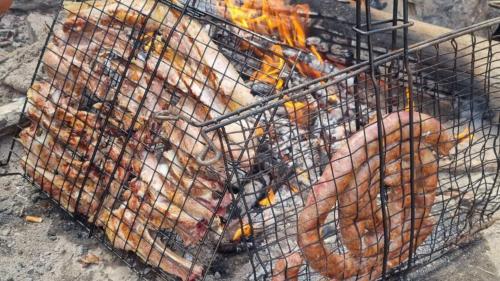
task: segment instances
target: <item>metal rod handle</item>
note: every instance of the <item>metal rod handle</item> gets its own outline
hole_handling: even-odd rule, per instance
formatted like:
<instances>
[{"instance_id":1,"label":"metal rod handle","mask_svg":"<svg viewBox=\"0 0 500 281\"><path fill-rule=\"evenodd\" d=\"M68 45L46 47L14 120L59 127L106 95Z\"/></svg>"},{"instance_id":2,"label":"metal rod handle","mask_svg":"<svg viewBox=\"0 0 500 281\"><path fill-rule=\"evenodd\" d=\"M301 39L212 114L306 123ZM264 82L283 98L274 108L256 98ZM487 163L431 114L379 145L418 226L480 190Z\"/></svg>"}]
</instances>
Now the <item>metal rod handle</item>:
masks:
<instances>
[{"instance_id":1,"label":"metal rod handle","mask_svg":"<svg viewBox=\"0 0 500 281\"><path fill-rule=\"evenodd\" d=\"M195 158L198 164L204 166L208 166L213 164L219 161L222 157L222 153L217 147L214 143L209 137L205 129L201 128L200 134L206 143L207 144L200 154ZM199 123L194 121L186 116L180 112L176 113L171 110L163 110L155 113L153 117L159 120L168 121L173 121L182 120L187 123L193 126L198 127L203 127ZM211 150L215 153L214 157L209 159L205 159L207 155L210 150Z\"/></svg>"}]
</instances>

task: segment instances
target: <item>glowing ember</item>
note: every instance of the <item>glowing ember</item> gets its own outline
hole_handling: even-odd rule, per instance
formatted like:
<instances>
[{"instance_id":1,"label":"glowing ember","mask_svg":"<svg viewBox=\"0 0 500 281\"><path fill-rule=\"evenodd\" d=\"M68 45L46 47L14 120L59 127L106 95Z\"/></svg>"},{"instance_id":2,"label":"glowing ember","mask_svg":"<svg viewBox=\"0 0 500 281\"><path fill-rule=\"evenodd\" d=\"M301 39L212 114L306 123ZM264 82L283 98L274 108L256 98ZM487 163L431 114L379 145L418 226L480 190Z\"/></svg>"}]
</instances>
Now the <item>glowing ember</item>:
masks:
<instances>
[{"instance_id":1,"label":"glowing ember","mask_svg":"<svg viewBox=\"0 0 500 281\"><path fill-rule=\"evenodd\" d=\"M289 187L292 192L295 193L299 192L299 188L297 186L293 185L292 185Z\"/></svg>"},{"instance_id":2,"label":"glowing ember","mask_svg":"<svg viewBox=\"0 0 500 281\"><path fill-rule=\"evenodd\" d=\"M315 110L316 108L314 104L306 103L307 102L292 101L288 101L284 103L284 106L287 111L289 117L291 121L294 121L297 125L305 127L308 126L310 112ZM284 99L288 98L286 95Z\"/></svg>"},{"instance_id":3,"label":"glowing ember","mask_svg":"<svg viewBox=\"0 0 500 281\"><path fill-rule=\"evenodd\" d=\"M235 232L232 238L233 241L238 241L240 240L242 236L246 238L247 238L251 235L252 231L252 227L249 224L245 224L242 228L238 228Z\"/></svg>"},{"instance_id":4,"label":"glowing ember","mask_svg":"<svg viewBox=\"0 0 500 281\"><path fill-rule=\"evenodd\" d=\"M408 87L407 86L405 91L406 99L405 111L409 112L410 110L410 91ZM415 109L415 105L413 101L412 107Z\"/></svg>"},{"instance_id":5,"label":"glowing ember","mask_svg":"<svg viewBox=\"0 0 500 281\"><path fill-rule=\"evenodd\" d=\"M259 200L259 205L263 207L267 207L271 205L275 202L276 199L274 191L271 189L270 189L266 197L260 201Z\"/></svg>"},{"instance_id":6,"label":"glowing ember","mask_svg":"<svg viewBox=\"0 0 500 281\"><path fill-rule=\"evenodd\" d=\"M283 79L279 79L279 75L285 64L285 60L282 57L282 48L278 45L273 45L271 50L274 54L273 56L265 55L263 59L261 70L255 72L252 78L259 81L267 83L272 85L276 85L276 89L281 89L284 83Z\"/></svg>"},{"instance_id":7,"label":"glowing ember","mask_svg":"<svg viewBox=\"0 0 500 281\"><path fill-rule=\"evenodd\" d=\"M469 129L467 128L465 128L463 132L459 133L456 137L456 140L457 138L458 142L462 142L466 140L468 140L472 141L474 138L474 134L470 133Z\"/></svg>"},{"instance_id":8,"label":"glowing ember","mask_svg":"<svg viewBox=\"0 0 500 281\"><path fill-rule=\"evenodd\" d=\"M308 4L302 4L290 6L285 4L285 0L244 0L242 5L237 4L236 0L224 0L227 10L229 18L237 25L241 27L269 37L277 37L279 41L291 47L309 51L315 56L317 60L323 63L321 55L314 46L307 48L306 43L306 24L308 20L309 8ZM275 85L277 89L283 88L283 80L278 77L285 64L285 60L282 54L282 49L280 45L275 45L270 49L275 55L264 55L261 70L257 71L252 77L255 80ZM299 63L296 68L302 75L317 78L323 74L320 71L316 70L304 63Z\"/></svg>"}]
</instances>

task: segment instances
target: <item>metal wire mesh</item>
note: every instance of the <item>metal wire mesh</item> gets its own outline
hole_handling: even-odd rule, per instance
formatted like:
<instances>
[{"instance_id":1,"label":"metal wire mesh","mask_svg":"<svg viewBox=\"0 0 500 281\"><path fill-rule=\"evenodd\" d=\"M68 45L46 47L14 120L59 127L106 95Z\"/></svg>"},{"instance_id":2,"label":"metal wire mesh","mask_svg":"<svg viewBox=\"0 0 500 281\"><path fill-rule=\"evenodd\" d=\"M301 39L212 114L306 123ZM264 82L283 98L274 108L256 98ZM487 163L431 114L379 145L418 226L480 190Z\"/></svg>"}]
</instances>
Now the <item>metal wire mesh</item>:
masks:
<instances>
[{"instance_id":1,"label":"metal wire mesh","mask_svg":"<svg viewBox=\"0 0 500 281\"><path fill-rule=\"evenodd\" d=\"M356 57L314 67L314 56L305 50L290 47L238 26L200 6L200 2L185 4L166 1L111 1L65 2L52 27L35 81L28 93L24 114L32 123L18 135L24 151L19 153L25 176L146 278L146 266L166 279L220 279L215 272L227 279L319 280L324 278L373 280L429 263L486 226L500 205L498 192L499 156L498 133L500 120L490 118L500 111L490 99L496 95L495 65L497 42L491 34L499 18L409 48L375 56L358 22L358 39L351 38L342 46ZM315 79L303 73L332 72ZM476 37L476 32L488 32L489 38Z\"/></svg>"}]
</instances>

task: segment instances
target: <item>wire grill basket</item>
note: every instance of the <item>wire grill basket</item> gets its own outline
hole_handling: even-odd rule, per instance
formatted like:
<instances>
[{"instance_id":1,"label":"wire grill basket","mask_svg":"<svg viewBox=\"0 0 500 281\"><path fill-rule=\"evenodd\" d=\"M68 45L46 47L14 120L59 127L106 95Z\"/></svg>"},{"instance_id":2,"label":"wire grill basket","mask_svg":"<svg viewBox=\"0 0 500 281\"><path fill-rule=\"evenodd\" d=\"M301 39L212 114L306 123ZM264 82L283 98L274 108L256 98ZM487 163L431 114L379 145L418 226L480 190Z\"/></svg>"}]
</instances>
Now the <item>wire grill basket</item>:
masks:
<instances>
[{"instance_id":1,"label":"wire grill basket","mask_svg":"<svg viewBox=\"0 0 500 281\"><path fill-rule=\"evenodd\" d=\"M408 15L387 28L372 29L370 20L356 23L356 38L345 38L342 61L315 64L315 55L302 48L294 48L231 23L224 11L210 1L184 4L174 1L108 0L64 3L52 27L20 120L29 119L29 126L22 126L7 161L18 157L25 178L38 187L145 278L155 278L144 270L148 266L165 279L217 279L215 272L228 279L317 280L332 278L343 280L372 280L398 274L431 262L491 223L491 218L499 207L499 112L496 88L497 42L491 32L500 20L495 19L416 45L389 52L374 52L372 37L383 31L408 32ZM295 18L307 21L300 12ZM490 34L486 39L475 34Z\"/></svg>"}]
</instances>

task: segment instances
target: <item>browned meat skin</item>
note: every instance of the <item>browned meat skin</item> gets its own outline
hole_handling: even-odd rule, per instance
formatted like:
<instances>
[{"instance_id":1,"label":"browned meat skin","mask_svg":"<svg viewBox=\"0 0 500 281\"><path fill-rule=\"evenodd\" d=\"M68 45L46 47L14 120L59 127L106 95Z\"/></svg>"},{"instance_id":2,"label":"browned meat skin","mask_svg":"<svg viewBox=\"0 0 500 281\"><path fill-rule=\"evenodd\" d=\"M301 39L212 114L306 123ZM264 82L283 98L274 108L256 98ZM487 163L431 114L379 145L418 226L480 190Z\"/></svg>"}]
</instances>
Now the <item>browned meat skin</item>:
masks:
<instances>
[{"instance_id":1,"label":"browned meat skin","mask_svg":"<svg viewBox=\"0 0 500 281\"><path fill-rule=\"evenodd\" d=\"M89 167L89 163L80 161L72 157L62 149L59 144L55 143L50 135L43 134L35 139L31 138L31 136L26 137L26 130L21 131L21 141L25 147L30 148L27 156L30 161L29 162L41 167L46 167L53 171L57 171L57 173L71 182L82 181L85 173ZM97 181L93 182L91 177L88 182L95 185Z\"/></svg>"},{"instance_id":2,"label":"browned meat skin","mask_svg":"<svg viewBox=\"0 0 500 281\"><path fill-rule=\"evenodd\" d=\"M152 237L144 221L131 210L127 208L123 203L120 207L112 211L105 206L102 210L97 221L97 225L102 226L105 230L106 236L115 248L134 252L145 262L155 267L159 267L166 272L179 277L183 280L195 280L201 277L203 272L202 267L189 261L172 251L157 239Z\"/></svg>"},{"instance_id":3,"label":"browned meat skin","mask_svg":"<svg viewBox=\"0 0 500 281\"><path fill-rule=\"evenodd\" d=\"M224 179L225 175L223 162L219 161L209 167L202 167L196 162L195 158L203 152L206 146L201 135L201 128L192 125L181 119L176 120L167 120L163 122L162 133L165 139L170 140L173 146L183 153L177 153L183 166L187 168L191 174L202 174L209 178L211 174L216 173L217 177ZM186 116L195 121L203 121L207 120L208 111L205 106L195 101L189 97L182 97L180 101L174 107L168 108L172 113ZM217 136L212 131L208 137L213 140L218 149L222 148ZM207 158L214 157L214 153L209 151Z\"/></svg>"},{"instance_id":4,"label":"browned meat skin","mask_svg":"<svg viewBox=\"0 0 500 281\"><path fill-rule=\"evenodd\" d=\"M94 171L89 173L89 177L82 189L82 180L78 179L73 179L56 173L58 166L53 167L54 161L48 161L44 158L48 156L46 153L38 155L30 153L20 162L26 170L28 175L46 192L51 195L54 199L58 201L61 206L70 212L74 214L77 203L78 196L80 196L80 200L78 204L78 213L85 215L92 219L96 212L99 204L98 197L102 192L96 183L99 177ZM51 155L47 157L53 157Z\"/></svg>"},{"instance_id":5,"label":"browned meat skin","mask_svg":"<svg viewBox=\"0 0 500 281\"><path fill-rule=\"evenodd\" d=\"M273 269L273 274L272 281L280 281L293 280L297 280L300 269L303 262L302 258L299 253L291 253L280 259L276 263Z\"/></svg>"},{"instance_id":6,"label":"browned meat skin","mask_svg":"<svg viewBox=\"0 0 500 281\"><path fill-rule=\"evenodd\" d=\"M153 188L156 192L161 194L176 205L182 207L186 213L200 220L203 219L209 220L214 215L214 211L186 193L179 187L174 186L171 178L167 175L168 169L164 172L159 172L165 168L158 165L157 159L150 158L145 160L145 163L135 159L132 163L132 170L141 178L142 182L136 182L135 185L142 185L147 183L148 188Z\"/></svg>"},{"instance_id":7,"label":"browned meat skin","mask_svg":"<svg viewBox=\"0 0 500 281\"><path fill-rule=\"evenodd\" d=\"M313 268L327 277L339 279L347 278L358 275L363 275L362 280L376 279L381 270L379 254L370 258L358 259L352 252L345 255L339 255L328 250L324 245L319 233L320 227L324 223L329 212L335 205L338 197L343 195L351 184L355 172L374 156L378 155L378 129L376 124L372 124L350 137L346 146L340 149L333 157L329 165L309 195L304 210L299 214L298 233L298 241L304 257ZM437 151L442 155L447 155L449 150L454 146L455 142L452 136L442 128L439 122L427 115L419 113L414 113L415 125L413 129L414 137L427 146ZM410 133L408 112L397 112L383 118L385 146L390 147L396 143L408 141ZM428 207L426 202L433 202L432 194L420 198L418 194L416 202L417 210L423 208L423 223L419 227L417 219L416 229L420 229L416 246L421 243L432 229L432 225L427 216ZM389 207L395 215L394 209L401 209L399 198L389 198ZM385 156L387 163L402 156L400 149L393 149L394 153ZM399 227L405 229L405 237L408 225L404 223L400 223ZM396 257L388 266L393 266L400 262ZM396 215L392 222L400 221L401 217ZM367 229L377 227L358 225ZM372 275L365 275L373 269ZM395 242L396 247L403 243ZM401 249L404 253L409 250ZM406 258L403 254L402 261ZM422 161L427 165L427 161ZM406 197L403 201L405 205Z\"/></svg>"},{"instance_id":8,"label":"browned meat skin","mask_svg":"<svg viewBox=\"0 0 500 281\"><path fill-rule=\"evenodd\" d=\"M41 110L46 116L55 118L55 120L62 122L67 126L72 128L75 133L94 130L99 128L96 115L85 111L78 110L68 104L69 100L64 97L57 90L53 89L51 94L49 83L44 82L36 82L28 91L27 96L33 106Z\"/></svg>"},{"instance_id":9,"label":"browned meat skin","mask_svg":"<svg viewBox=\"0 0 500 281\"><path fill-rule=\"evenodd\" d=\"M144 197L140 197L133 194L125 195L126 201L128 201L128 207L140 216L143 221L147 222L149 228L157 230L165 229L175 231L181 238L186 246L188 246L201 240L208 230L207 220L204 219L198 220L187 214L184 210L190 209L185 207L181 209L159 193L156 193L150 189L146 189Z\"/></svg>"},{"instance_id":10,"label":"browned meat skin","mask_svg":"<svg viewBox=\"0 0 500 281\"><path fill-rule=\"evenodd\" d=\"M59 200L60 205L71 213L75 212L76 201L81 192L80 199L78 205L78 212L88 216L91 222L95 215L103 189L109 181L108 175L102 175L87 162L84 162L74 159L75 155L69 155L51 136L41 129L37 130L36 126L31 126L20 132L20 140L25 148L27 154L22 163L23 167L27 170L29 176L33 177L34 181L40 185L44 191L51 195L55 200ZM123 180L126 176L125 169L119 168L115 174L110 191L113 195L117 193L113 191L114 186L119 185L118 181ZM115 165L113 161L108 161L105 166ZM88 173L88 177L84 176Z\"/></svg>"},{"instance_id":11,"label":"browned meat skin","mask_svg":"<svg viewBox=\"0 0 500 281\"><path fill-rule=\"evenodd\" d=\"M170 178L174 179L174 183L179 183L181 187L182 187L200 201L203 205L212 210L215 210L218 215L224 215L226 208L232 203L232 198L230 194L222 189L223 188L221 180L213 180L204 178L202 174L192 175L190 173L180 162L178 156L179 150L176 155L174 151L170 150L163 153L163 159L167 162ZM193 190L198 190L196 195Z\"/></svg>"},{"instance_id":12,"label":"browned meat skin","mask_svg":"<svg viewBox=\"0 0 500 281\"><path fill-rule=\"evenodd\" d=\"M379 165L379 155L371 157L367 164L362 166L356 173L355 178L348 190L339 196L340 229L343 243L355 257L360 257L374 260L373 257L383 254L383 246L382 242L383 224L381 209L372 199L380 192L378 171ZM393 182L388 190L388 202L391 232L389 254L389 267L394 266L405 260L409 253L411 213L410 208L410 184L404 184L401 180L401 170L393 170L397 177L392 176ZM434 200L437 183L437 162L431 151L425 148L418 151L419 143L416 141L416 158L415 202L416 209L415 216L415 231L419 233L415 238L414 244L415 248L422 243L433 228L422 227L422 225L433 225L433 219L428 216ZM387 149L386 155L387 159L398 159L397 155L401 149L402 154L409 153L409 142L404 142ZM378 264L382 261L382 257L378 257ZM408 158L408 154L400 158ZM402 172L409 174L408 170Z\"/></svg>"}]
</instances>

